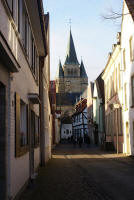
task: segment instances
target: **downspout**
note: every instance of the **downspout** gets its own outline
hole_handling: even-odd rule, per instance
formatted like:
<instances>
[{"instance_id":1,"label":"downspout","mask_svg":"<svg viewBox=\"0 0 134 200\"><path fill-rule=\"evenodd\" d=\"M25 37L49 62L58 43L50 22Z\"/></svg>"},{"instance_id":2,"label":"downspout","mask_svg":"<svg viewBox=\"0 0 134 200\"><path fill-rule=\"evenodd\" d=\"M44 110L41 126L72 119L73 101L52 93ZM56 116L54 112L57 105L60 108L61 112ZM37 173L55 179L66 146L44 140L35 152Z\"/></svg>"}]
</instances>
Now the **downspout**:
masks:
<instances>
[{"instance_id":1,"label":"downspout","mask_svg":"<svg viewBox=\"0 0 134 200\"><path fill-rule=\"evenodd\" d=\"M45 136L44 121L44 91L43 76L44 61L45 57L40 57L39 62L39 91L40 103L41 101L40 106L40 162L41 166L44 166L45 164Z\"/></svg>"}]
</instances>

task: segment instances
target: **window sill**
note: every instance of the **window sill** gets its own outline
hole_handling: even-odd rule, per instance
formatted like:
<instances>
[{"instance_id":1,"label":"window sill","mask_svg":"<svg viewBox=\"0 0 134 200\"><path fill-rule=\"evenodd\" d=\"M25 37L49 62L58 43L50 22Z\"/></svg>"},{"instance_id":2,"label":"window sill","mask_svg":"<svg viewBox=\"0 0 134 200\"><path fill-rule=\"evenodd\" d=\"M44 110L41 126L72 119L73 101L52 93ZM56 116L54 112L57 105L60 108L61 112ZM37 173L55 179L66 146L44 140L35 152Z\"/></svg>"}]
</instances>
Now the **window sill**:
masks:
<instances>
[{"instance_id":1,"label":"window sill","mask_svg":"<svg viewBox=\"0 0 134 200\"><path fill-rule=\"evenodd\" d=\"M20 148L16 150L16 156L14 157L20 157L24 155L28 152L29 152L29 146L27 145L28 146L18 147Z\"/></svg>"}]
</instances>

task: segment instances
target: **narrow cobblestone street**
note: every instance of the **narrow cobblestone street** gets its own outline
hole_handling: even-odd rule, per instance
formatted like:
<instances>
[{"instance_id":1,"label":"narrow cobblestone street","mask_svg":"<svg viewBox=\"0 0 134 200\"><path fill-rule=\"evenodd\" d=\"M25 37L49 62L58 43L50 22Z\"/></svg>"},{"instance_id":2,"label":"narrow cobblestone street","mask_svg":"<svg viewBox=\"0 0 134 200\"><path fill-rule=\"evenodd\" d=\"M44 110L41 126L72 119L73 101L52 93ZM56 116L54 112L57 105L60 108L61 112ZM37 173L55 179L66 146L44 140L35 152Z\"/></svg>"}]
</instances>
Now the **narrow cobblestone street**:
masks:
<instances>
[{"instance_id":1,"label":"narrow cobblestone street","mask_svg":"<svg viewBox=\"0 0 134 200\"><path fill-rule=\"evenodd\" d=\"M53 152L52 160L48 163L46 167L41 167L39 170L39 174L35 181L31 186L26 189L20 199L21 200L90 200L134 200L134 159L131 157L127 157L121 154L118 155L114 154L107 154L103 152L96 148L85 148L87 147L79 148L78 147L74 148L71 144L59 144Z\"/></svg>"}]
</instances>

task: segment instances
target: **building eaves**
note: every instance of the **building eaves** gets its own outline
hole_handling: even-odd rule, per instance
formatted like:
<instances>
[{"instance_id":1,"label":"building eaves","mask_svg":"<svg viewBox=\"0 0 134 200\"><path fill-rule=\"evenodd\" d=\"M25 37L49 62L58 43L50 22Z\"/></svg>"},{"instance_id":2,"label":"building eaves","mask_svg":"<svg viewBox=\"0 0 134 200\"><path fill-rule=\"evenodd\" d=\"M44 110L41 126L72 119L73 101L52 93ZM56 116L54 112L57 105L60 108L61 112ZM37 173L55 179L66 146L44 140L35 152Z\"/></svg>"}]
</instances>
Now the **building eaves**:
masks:
<instances>
[{"instance_id":1,"label":"building eaves","mask_svg":"<svg viewBox=\"0 0 134 200\"><path fill-rule=\"evenodd\" d=\"M43 40L44 48L46 52L46 53L45 57L48 53L47 50L47 44L46 39L47 41L46 36L45 26L44 17L44 13L43 4L42 0L37 0L38 7L40 20L42 33Z\"/></svg>"},{"instance_id":2,"label":"building eaves","mask_svg":"<svg viewBox=\"0 0 134 200\"><path fill-rule=\"evenodd\" d=\"M104 88L104 81L101 76L102 76L103 71L98 77L95 82L96 82L96 85L98 93L98 97L101 98L102 98L102 102L104 103L105 101Z\"/></svg>"},{"instance_id":3,"label":"building eaves","mask_svg":"<svg viewBox=\"0 0 134 200\"><path fill-rule=\"evenodd\" d=\"M131 15L133 20L134 20L134 1L132 0L125 0L126 3L129 11Z\"/></svg>"},{"instance_id":4,"label":"building eaves","mask_svg":"<svg viewBox=\"0 0 134 200\"><path fill-rule=\"evenodd\" d=\"M120 44L116 44L116 45L113 51L111 52L110 53L110 54L107 61L106 65L102 73L102 77L105 72L111 60L112 58L113 60L114 51L115 53L116 49L120 47Z\"/></svg>"}]
</instances>

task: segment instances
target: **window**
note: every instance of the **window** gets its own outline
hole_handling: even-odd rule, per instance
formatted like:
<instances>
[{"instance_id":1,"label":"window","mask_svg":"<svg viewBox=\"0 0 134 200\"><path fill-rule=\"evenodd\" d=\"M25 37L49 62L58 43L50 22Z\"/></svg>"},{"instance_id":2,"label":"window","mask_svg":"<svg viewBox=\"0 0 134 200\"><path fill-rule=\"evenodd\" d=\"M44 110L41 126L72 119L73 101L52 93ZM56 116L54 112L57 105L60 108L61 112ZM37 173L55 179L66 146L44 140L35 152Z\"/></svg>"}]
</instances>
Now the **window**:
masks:
<instances>
[{"instance_id":1,"label":"window","mask_svg":"<svg viewBox=\"0 0 134 200\"><path fill-rule=\"evenodd\" d=\"M125 83L124 86L125 99L125 109L127 109L127 83Z\"/></svg>"},{"instance_id":2,"label":"window","mask_svg":"<svg viewBox=\"0 0 134 200\"><path fill-rule=\"evenodd\" d=\"M126 70L126 60L125 55L126 57L125 52L125 48L123 51L123 59L124 71Z\"/></svg>"},{"instance_id":3,"label":"window","mask_svg":"<svg viewBox=\"0 0 134 200\"><path fill-rule=\"evenodd\" d=\"M73 76L73 69L71 69L71 76Z\"/></svg>"},{"instance_id":4,"label":"window","mask_svg":"<svg viewBox=\"0 0 134 200\"><path fill-rule=\"evenodd\" d=\"M35 147L38 146L39 142L39 118L36 114L35 117L35 130L34 139L34 143Z\"/></svg>"},{"instance_id":5,"label":"window","mask_svg":"<svg viewBox=\"0 0 134 200\"><path fill-rule=\"evenodd\" d=\"M121 82L120 71L120 62L118 65L118 85L120 87L118 87L120 91L121 86Z\"/></svg>"},{"instance_id":6,"label":"window","mask_svg":"<svg viewBox=\"0 0 134 200\"><path fill-rule=\"evenodd\" d=\"M18 0L18 31L20 34L21 26L21 5L22 1L20 0Z\"/></svg>"},{"instance_id":7,"label":"window","mask_svg":"<svg viewBox=\"0 0 134 200\"><path fill-rule=\"evenodd\" d=\"M112 75L110 78L110 99L112 96Z\"/></svg>"},{"instance_id":8,"label":"window","mask_svg":"<svg viewBox=\"0 0 134 200\"><path fill-rule=\"evenodd\" d=\"M132 91L132 106L134 106L134 75L131 79Z\"/></svg>"},{"instance_id":9,"label":"window","mask_svg":"<svg viewBox=\"0 0 134 200\"><path fill-rule=\"evenodd\" d=\"M66 81L66 86L70 86L70 81Z\"/></svg>"},{"instance_id":10,"label":"window","mask_svg":"<svg viewBox=\"0 0 134 200\"><path fill-rule=\"evenodd\" d=\"M114 71L112 74L112 96L113 96L115 91L114 90Z\"/></svg>"},{"instance_id":11,"label":"window","mask_svg":"<svg viewBox=\"0 0 134 200\"><path fill-rule=\"evenodd\" d=\"M134 50L133 37L131 37L129 41L130 51L130 60L133 61L134 59Z\"/></svg>"},{"instance_id":12,"label":"window","mask_svg":"<svg viewBox=\"0 0 134 200\"><path fill-rule=\"evenodd\" d=\"M29 31L30 27L28 17L26 13L25 20L25 48L27 56L29 56Z\"/></svg>"},{"instance_id":13,"label":"window","mask_svg":"<svg viewBox=\"0 0 134 200\"><path fill-rule=\"evenodd\" d=\"M18 0L18 30L20 34L20 36L25 52L26 55L28 60L31 67L31 69L34 75L36 80L38 80L38 75L39 59L36 48L34 39L33 38L32 29L31 29L29 20L27 12L24 1Z\"/></svg>"},{"instance_id":14,"label":"window","mask_svg":"<svg viewBox=\"0 0 134 200\"><path fill-rule=\"evenodd\" d=\"M26 146L28 143L28 136L27 121L27 106L21 99L20 101L20 146Z\"/></svg>"},{"instance_id":15,"label":"window","mask_svg":"<svg viewBox=\"0 0 134 200\"><path fill-rule=\"evenodd\" d=\"M18 157L24 155L28 150L28 126L27 121L28 123L28 116L27 118L28 111L27 106L24 102L24 101L21 100L19 95L16 92L15 99L15 156Z\"/></svg>"},{"instance_id":16,"label":"window","mask_svg":"<svg viewBox=\"0 0 134 200\"><path fill-rule=\"evenodd\" d=\"M118 88L117 79L117 67L116 69L116 92L118 92Z\"/></svg>"},{"instance_id":17,"label":"window","mask_svg":"<svg viewBox=\"0 0 134 200\"><path fill-rule=\"evenodd\" d=\"M70 69L68 69L68 76L70 76Z\"/></svg>"},{"instance_id":18,"label":"window","mask_svg":"<svg viewBox=\"0 0 134 200\"><path fill-rule=\"evenodd\" d=\"M118 111L118 117L119 129L119 133L118 131L119 135L120 135L124 134L122 132L122 108L119 108Z\"/></svg>"},{"instance_id":19,"label":"window","mask_svg":"<svg viewBox=\"0 0 134 200\"><path fill-rule=\"evenodd\" d=\"M116 92L116 70L114 68L114 95Z\"/></svg>"},{"instance_id":20,"label":"window","mask_svg":"<svg viewBox=\"0 0 134 200\"><path fill-rule=\"evenodd\" d=\"M77 76L77 71L78 70L74 69L74 76Z\"/></svg>"},{"instance_id":21,"label":"window","mask_svg":"<svg viewBox=\"0 0 134 200\"><path fill-rule=\"evenodd\" d=\"M27 14L26 13L26 9L23 1L22 3L22 16L20 16L22 21L21 25L22 24L21 30L20 34L21 32L21 38L24 49L26 50L26 45L25 47L26 43L26 27L27 29L26 22Z\"/></svg>"},{"instance_id":22,"label":"window","mask_svg":"<svg viewBox=\"0 0 134 200\"><path fill-rule=\"evenodd\" d=\"M108 100L110 97L110 78L108 81L108 88L107 86L108 92Z\"/></svg>"}]
</instances>

